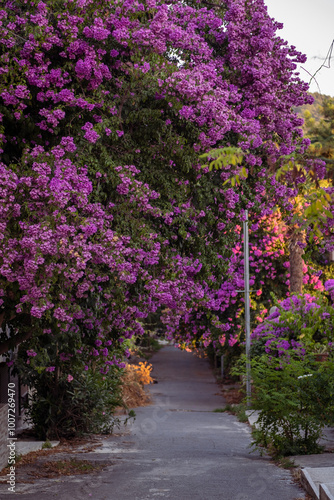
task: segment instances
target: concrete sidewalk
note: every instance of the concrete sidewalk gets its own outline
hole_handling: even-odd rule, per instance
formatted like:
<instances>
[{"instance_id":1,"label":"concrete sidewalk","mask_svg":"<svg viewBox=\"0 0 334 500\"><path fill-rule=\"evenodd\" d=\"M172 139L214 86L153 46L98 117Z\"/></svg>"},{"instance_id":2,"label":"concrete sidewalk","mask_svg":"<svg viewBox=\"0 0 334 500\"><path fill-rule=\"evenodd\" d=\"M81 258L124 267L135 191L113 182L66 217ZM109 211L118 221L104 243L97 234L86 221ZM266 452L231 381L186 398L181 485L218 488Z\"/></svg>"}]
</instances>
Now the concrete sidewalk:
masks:
<instances>
[{"instance_id":1,"label":"concrete sidewalk","mask_svg":"<svg viewBox=\"0 0 334 500\"><path fill-rule=\"evenodd\" d=\"M328 427L324 429L322 437L318 443L325 448L325 452L321 454L301 455L289 457L301 470L301 482L306 492L315 500L334 500L334 427ZM258 412L249 410L247 412L250 425L256 427L257 424Z\"/></svg>"}]
</instances>

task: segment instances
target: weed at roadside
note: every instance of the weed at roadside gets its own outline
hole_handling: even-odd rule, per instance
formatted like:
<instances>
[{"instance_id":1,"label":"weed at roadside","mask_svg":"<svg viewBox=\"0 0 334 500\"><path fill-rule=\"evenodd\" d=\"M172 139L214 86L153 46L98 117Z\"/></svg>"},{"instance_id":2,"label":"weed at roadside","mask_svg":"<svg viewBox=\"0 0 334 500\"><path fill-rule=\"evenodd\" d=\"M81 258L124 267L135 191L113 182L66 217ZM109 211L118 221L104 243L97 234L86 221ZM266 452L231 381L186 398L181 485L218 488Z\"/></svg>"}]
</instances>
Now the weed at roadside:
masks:
<instances>
[{"instance_id":1,"label":"weed at roadside","mask_svg":"<svg viewBox=\"0 0 334 500\"><path fill-rule=\"evenodd\" d=\"M52 445L50 441L48 440L47 440L43 443L42 448L43 449L51 449L52 447Z\"/></svg>"},{"instance_id":2,"label":"weed at roadside","mask_svg":"<svg viewBox=\"0 0 334 500\"><path fill-rule=\"evenodd\" d=\"M239 404L228 404L223 408L217 408L212 412L219 413L227 412L236 416L240 422L244 423L248 422L248 418L245 412L246 412L247 407L245 404L241 403Z\"/></svg>"}]
</instances>

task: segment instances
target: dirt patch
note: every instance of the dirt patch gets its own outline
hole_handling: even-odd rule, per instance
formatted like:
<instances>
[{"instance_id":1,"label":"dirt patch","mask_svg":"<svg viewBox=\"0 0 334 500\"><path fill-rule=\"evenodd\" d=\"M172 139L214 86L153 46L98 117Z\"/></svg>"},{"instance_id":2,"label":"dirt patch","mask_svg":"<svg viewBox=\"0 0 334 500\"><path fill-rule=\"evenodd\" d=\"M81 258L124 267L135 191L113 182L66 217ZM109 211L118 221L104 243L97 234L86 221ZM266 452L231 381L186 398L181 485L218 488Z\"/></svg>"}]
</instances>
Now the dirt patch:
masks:
<instances>
[{"instance_id":1,"label":"dirt patch","mask_svg":"<svg viewBox=\"0 0 334 500\"><path fill-rule=\"evenodd\" d=\"M35 478L54 478L60 476L64 476L85 474L100 470L104 467L104 465L98 464L94 464L86 460L78 460L74 458L72 459L62 460L48 461L44 463L39 464L38 470L34 469L33 471L29 472L29 475Z\"/></svg>"},{"instance_id":2,"label":"dirt patch","mask_svg":"<svg viewBox=\"0 0 334 500\"><path fill-rule=\"evenodd\" d=\"M74 438L70 440L61 440L60 444L53 448L33 451L25 455L20 456L17 460L16 465L16 469L20 469L33 464L35 466L39 460L45 460L49 457L62 454L67 455L75 453L89 453L94 451L98 447L102 446L102 439L99 435L95 437L83 438ZM0 470L0 478L7 475L9 471L9 467Z\"/></svg>"},{"instance_id":3,"label":"dirt patch","mask_svg":"<svg viewBox=\"0 0 334 500\"><path fill-rule=\"evenodd\" d=\"M103 446L104 435L97 435L92 438L75 438L71 440L64 440L55 448L34 451L18 458L16 465L16 471L17 477L16 482L21 483L32 483L41 478L56 478L60 476L66 476L90 474L98 471L111 464L108 462L97 462L93 460L81 458L80 454L88 454L95 451L97 447ZM7 483L6 475L9 473L9 469L5 467L0 473L0 483Z\"/></svg>"},{"instance_id":4,"label":"dirt patch","mask_svg":"<svg viewBox=\"0 0 334 500\"><path fill-rule=\"evenodd\" d=\"M30 456L30 461L20 465L18 473L18 478L17 482L24 483L33 483L35 479L48 478L55 478L61 476L69 476L87 474L101 470L106 464L98 464L85 460L79 460L75 458L68 458L64 459L43 461L39 455L38 459L33 460ZM0 480L0 483L6 483L6 480Z\"/></svg>"},{"instance_id":5,"label":"dirt patch","mask_svg":"<svg viewBox=\"0 0 334 500\"><path fill-rule=\"evenodd\" d=\"M229 384L222 384L221 387L221 391L224 398L227 404L240 404L244 398L245 397L244 392L241 385L239 384L227 385Z\"/></svg>"}]
</instances>

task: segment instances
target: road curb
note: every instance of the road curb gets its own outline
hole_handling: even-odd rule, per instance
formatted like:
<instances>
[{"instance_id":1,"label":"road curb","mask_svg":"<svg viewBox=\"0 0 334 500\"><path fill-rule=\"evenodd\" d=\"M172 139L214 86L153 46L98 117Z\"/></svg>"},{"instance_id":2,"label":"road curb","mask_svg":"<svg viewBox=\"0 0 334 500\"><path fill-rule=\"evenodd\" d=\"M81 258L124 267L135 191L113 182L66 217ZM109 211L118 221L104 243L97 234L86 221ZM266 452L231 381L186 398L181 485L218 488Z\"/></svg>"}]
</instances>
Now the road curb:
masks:
<instances>
[{"instance_id":1,"label":"road curb","mask_svg":"<svg viewBox=\"0 0 334 500\"><path fill-rule=\"evenodd\" d=\"M334 483L331 483L327 485L325 484L321 484L320 487L320 500L334 500Z\"/></svg>"}]
</instances>

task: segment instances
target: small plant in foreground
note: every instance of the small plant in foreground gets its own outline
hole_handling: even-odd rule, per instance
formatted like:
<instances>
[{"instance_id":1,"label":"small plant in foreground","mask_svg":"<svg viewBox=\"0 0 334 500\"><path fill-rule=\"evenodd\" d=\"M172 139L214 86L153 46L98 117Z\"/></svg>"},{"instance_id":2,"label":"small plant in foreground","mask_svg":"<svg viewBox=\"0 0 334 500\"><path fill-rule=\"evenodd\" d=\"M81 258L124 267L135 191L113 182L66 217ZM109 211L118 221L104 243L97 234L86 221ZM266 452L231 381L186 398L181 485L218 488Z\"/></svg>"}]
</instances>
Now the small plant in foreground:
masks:
<instances>
[{"instance_id":1,"label":"small plant in foreground","mask_svg":"<svg viewBox=\"0 0 334 500\"><path fill-rule=\"evenodd\" d=\"M217 408L212 412L219 413L228 412L233 414L236 415L240 422L247 422L248 418L245 412L246 408L247 409L245 405L241 403L242 404L233 404L235 405L227 404L225 407L221 408Z\"/></svg>"},{"instance_id":2,"label":"small plant in foreground","mask_svg":"<svg viewBox=\"0 0 334 500\"><path fill-rule=\"evenodd\" d=\"M43 449L51 449L52 447L52 445L50 441L48 440L47 440L43 443L42 448Z\"/></svg>"},{"instance_id":3,"label":"small plant in foreground","mask_svg":"<svg viewBox=\"0 0 334 500\"><path fill-rule=\"evenodd\" d=\"M240 404L235 405L231 408L233 408L233 412L237 417L239 421L244 423L248 422L248 417L246 414L247 407L244 403L240 403Z\"/></svg>"},{"instance_id":4,"label":"small plant in foreground","mask_svg":"<svg viewBox=\"0 0 334 500\"><path fill-rule=\"evenodd\" d=\"M297 467L297 466L294 461L288 457L283 457L279 459L278 458L277 465L280 466L281 468L288 469L293 469Z\"/></svg>"}]
</instances>

